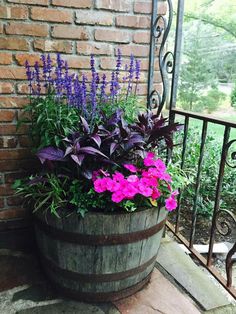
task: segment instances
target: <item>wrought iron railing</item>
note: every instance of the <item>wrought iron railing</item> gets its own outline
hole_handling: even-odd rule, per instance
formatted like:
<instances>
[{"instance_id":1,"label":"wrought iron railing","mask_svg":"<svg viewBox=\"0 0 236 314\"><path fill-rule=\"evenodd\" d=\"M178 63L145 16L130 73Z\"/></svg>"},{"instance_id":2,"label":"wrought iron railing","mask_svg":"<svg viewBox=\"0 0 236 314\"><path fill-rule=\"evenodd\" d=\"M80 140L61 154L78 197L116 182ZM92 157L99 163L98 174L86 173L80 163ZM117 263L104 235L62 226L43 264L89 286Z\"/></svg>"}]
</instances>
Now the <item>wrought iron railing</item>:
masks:
<instances>
[{"instance_id":1,"label":"wrought iron railing","mask_svg":"<svg viewBox=\"0 0 236 314\"><path fill-rule=\"evenodd\" d=\"M236 229L236 219L231 210L221 209L220 204L225 167L236 168L236 150L233 149L236 143L236 139L230 140L231 129L236 129L236 123L213 118L209 116L175 109L177 94L177 89L179 74L180 60L182 37L182 31L184 12L184 0L178 0L178 5L176 17L176 21L175 44L174 53L165 50L166 41L172 24L173 14L173 6L171 0L166 0L168 7L168 13L165 17L158 15L158 0L152 0L152 15L151 26L150 49L148 87L147 106L151 109L156 109L159 115L162 111L169 94L169 119L171 123L175 120L177 115L184 119L184 132L182 145L181 168L184 169L187 143L187 137L189 130L189 122L193 119L198 121L202 121L202 129L200 147L200 153L197 168L197 173L195 181L195 191L193 201L190 235L188 241L181 233L180 227L181 217L181 192L179 196L179 205L177 210L175 223L167 222L167 227L189 250L211 273L228 291L230 294L236 298L236 290L233 286L232 279L232 269L234 261L233 256L236 252L236 242L229 251L226 258L226 270L227 280L222 276L212 264L213 251L216 233L226 236L231 232ZM213 212L209 237L208 239L209 247L206 258L197 251L194 247L196 226L198 209L197 203L201 181L201 173L204 157L207 135L208 125L211 123L224 127L224 133L219 168L219 173L217 178ZM155 53L157 46L159 49L159 66L162 78L163 92L161 93L154 89L154 75ZM171 73L171 86L169 86L169 76ZM171 152L168 153L170 158Z\"/></svg>"},{"instance_id":2,"label":"wrought iron railing","mask_svg":"<svg viewBox=\"0 0 236 314\"><path fill-rule=\"evenodd\" d=\"M193 198L193 204L190 209L192 218L190 223L191 225L189 239L184 238L180 231L182 199L182 192L180 191L178 202L178 206L176 214L176 218L174 223L168 222L167 227L189 250L233 296L236 297L236 290L233 286L232 279L232 270L233 264L236 260L232 258L236 251L236 239L232 239L235 243L227 254L225 263L227 279L222 276L212 264L213 258L213 249L214 247L216 234L218 233L225 237L233 234L236 229L236 218L233 212L233 208L228 210L222 209L220 205L222 192L224 175L226 167L236 168L236 144L236 139L230 140L230 136L232 129L236 129L236 123L213 118L211 116L184 111L182 110L172 109L170 113L172 122L174 121L176 116L180 116L184 117L184 130L182 146L181 167L183 170L185 167L187 140L189 129L189 120L202 121L202 126L200 143L200 152L198 160L197 171L194 184L195 186L195 190ZM213 123L218 126L223 126L224 132L219 167L219 172L217 178L214 200L214 208L210 224L210 233L208 237L209 246L206 258L202 255L194 248L197 217L198 211L198 200L200 192L201 178L202 170L205 154L208 125Z\"/></svg>"}]
</instances>

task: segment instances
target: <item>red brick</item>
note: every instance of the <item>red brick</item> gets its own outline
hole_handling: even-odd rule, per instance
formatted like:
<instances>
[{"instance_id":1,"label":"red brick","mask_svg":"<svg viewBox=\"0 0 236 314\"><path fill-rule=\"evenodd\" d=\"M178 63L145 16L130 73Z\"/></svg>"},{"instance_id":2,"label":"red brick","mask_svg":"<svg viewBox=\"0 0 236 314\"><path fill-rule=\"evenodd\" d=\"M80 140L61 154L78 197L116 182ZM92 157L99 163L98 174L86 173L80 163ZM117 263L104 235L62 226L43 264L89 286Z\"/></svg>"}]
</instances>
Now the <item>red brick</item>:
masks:
<instances>
[{"instance_id":1,"label":"red brick","mask_svg":"<svg viewBox=\"0 0 236 314\"><path fill-rule=\"evenodd\" d=\"M0 208L3 208L5 206L4 202L4 198L0 198Z\"/></svg>"},{"instance_id":2,"label":"red brick","mask_svg":"<svg viewBox=\"0 0 236 314\"><path fill-rule=\"evenodd\" d=\"M15 180L24 178L27 174L28 173L24 172L20 171L21 172L16 172L6 173L5 176L5 183L12 183L10 184L14 183Z\"/></svg>"},{"instance_id":3,"label":"red brick","mask_svg":"<svg viewBox=\"0 0 236 314\"><path fill-rule=\"evenodd\" d=\"M34 20L47 21L51 22L66 23L72 23L73 21L73 19L72 12L67 10L50 9L44 8L39 8L33 7L31 10L31 18Z\"/></svg>"},{"instance_id":4,"label":"red brick","mask_svg":"<svg viewBox=\"0 0 236 314\"><path fill-rule=\"evenodd\" d=\"M124 45L119 47L121 51L123 56L130 56L132 53L134 56L141 57L148 57L149 53L149 46L135 45Z\"/></svg>"},{"instance_id":5,"label":"red brick","mask_svg":"<svg viewBox=\"0 0 236 314\"><path fill-rule=\"evenodd\" d=\"M23 20L28 18L28 9L25 7L12 7L0 6L0 18L9 19L23 19Z\"/></svg>"},{"instance_id":6,"label":"red brick","mask_svg":"<svg viewBox=\"0 0 236 314\"><path fill-rule=\"evenodd\" d=\"M25 69L21 67L10 67L4 66L0 68L0 78L3 79L10 79L19 80L26 79Z\"/></svg>"},{"instance_id":7,"label":"red brick","mask_svg":"<svg viewBox=\"0 0 236 314\"><path fill-rule=\"evenodd\" d=\"M17 84L17 92L18 94L29 95L30 93L29 85L26 83L19 83L21 84Z\"/></svg>"},{"instance_id":8,"label":"red brick","mask_svg":"<svg viewBox=\"0 0 236 314\"><path fill-rule=\"evenodd\" d=\"M17 96L13 97L5 96L0 96L0 108L22 108L27 104L29 103L29 99L26 97L21 97ZM1 135L1 131L0 133Z\"/></svg>"},{"instance_id":9,"label":"red brick","mask_svg":"<svg viewBox=\"0 0 236 314\"><path fill-rule=\"evenodd\" d=\"M16 148L16 147L18 143L17 139L16 137L4 136L2 137L0 137L0 148Z\"/></svg>"},{"instance_id":10,"label":"red brick","mask_svg":"<svg viewBox=\"0 0 236 314\"><path fill-rule=\"evenodd\" d=\"M12 189L10 184L1 184L0 187L0 196L5 196L12 195L14 192ZM1 215L1 210L0 213Z\"/></svg>"},{"instance_id":11,"label":"red brick","mask_svg":"<svg viewBox=\"0 0 236 314\"><path fill-rule=\"evenodd\" d=\"M26 135L22 135L17 139L19 139L19 143L21 147L32 147L32 143L31 139L27 136Z\"/></svg>"},{"instance_id":12,"label":"red brick","mask_svg":"<svg viewBox=\"0 0 236 314\"><path fill-rule=\"evenodd\" d=\"M26 39L14 37L8 37L3 38L0 38L0 49L13 50L21 50L28 51L29 47L29 44Z\"/></svg>"},{"instance_id":13,"label":"red brick","mask_svg":"<svg viewBox=\"0 0 236 314\"><path fill-rule=\"evenodd\" d=\"M90 37L87 29L83 27L76 27L64 25L57 25L53 27L52 33L52 37L59 38L73 39L84 40L88 40L89 38Z\"/></svg>"},{"instance_id":14,"label":"red brick","mask_svg":"<svg viewBox=\"0 0 236 314\"><path fill-rule=\"evenodd\" d=\"M39 162L33 159L28 159L26 160L5 160L1 161L0 159L0 167L1 171L17 171L20 169L23 171L27 171L39 169Z\"/></svg>"},{"instance_id":15,"label":"red brick","mask_svg":"<svg viewBox=\"0 0 236 314\"><path fill-rule=\"evenodd\" d=\"M150 42L150 32L148 31L144 31L142 32L135 32L133 36L133 42L139 44L149 44Z\"/></svg>"},{"instance_id":16,"label":"red brick","mask_svg":"<svg viewBox=\"0 0 236 314\"><path fill-rule=\"evenodd\" d=\"M90 54L99 55L111 55L112 53L112 46L108 45L109 44L95 43L94 43L81 42L77 43L77 52L78 54L87 55L92 55Z\"/></svg>"},{"instance_id":17,"label":"red brick","mask_svg":"<svg viewBox=\"0 0 236 314\"><path fill-rule=\"evenodd\" d=\"M14 92L14 87L13 83L7 82L0 82L0 94L10 94Z\"/></svg>"},{"instance_id":18,"label":"red brick","mask_svg":"<svg viewBox=\"0 0 236 314\"><path fill-rule=\"evenodd\" d=\"M150 14L152 11L152 3L150 2L145 1L142 1L134 3L134 11L135 13ZM158 5L158 14L161 15L165 15L167 11L167 7L165 2L159 2Z\"/></svg>"},{"instance_id":19,"label":"red brick","mask_svg":"<svg viewBox=\"0 0 236 314\"><path fill-rule=\"evenodd\" d=\"M53 41L49 40L35 40L34 43L34 47L36 50L48 52L57 52L68 53L72 53L72 42L70 41L57 40Z\"/></svg>"},{"instance_id":20,"label":"red brick","mask_svg":"<svg viewBox=\"0 0 236 314\"><path fill-rule=\"evenodd\" d=\"M0 109L0 122L11 122L15 119L16 115L16 114L15 110L4 110Z\"/></svg>"},{"instance_id":21,"label":"red brick","mask_svg":"<svg viewBox=\"0 0 236 314\"><path fill-rule=\"evenodd\" d=\"M52 0L52 5L57 6L67 7L76 8L82 8L80 9L87 8L91 8L93 3L92 0L60 0Z\"/></svg>"},{"instance_id":22,"label":"red brick","mask_svg":"<svg viewBox=\"0 0 236 314\"><path fill-rule=\"evenodd\" d=\"M79 11L77 12L76 13L76 22L77 24L96 25L103 25L108 26L113 25L113 15L109 13L100 12L96 12L96 11L91 14L91 11Z\"/></svg>"},{"instance_id":23,"label":"red brick","mask_svg":"<svg viewBox=\"0 0 236 314\"><path fill-rule=\"evenodd\" d=\"M23 148L21 149L17 149L11 150L13 149L8 149L0 150L0 160L23 159L30 157L30 151L27 149Z\"/></svg>"},{"instance_id":24,"label":"red brick","mask_svg":"<svg viewBox=\"0 0 236 314\"><path fill-rule=\"evenodd\" d=\"M0 64L3 65L8 65L12 63L12 54L10 53L0 52Z\"/></svg>"},{"instance_id":25,"label":"red brick","mask_svg":"<svg viewBox=\"0 0 236 314\"><path fill-rule=\"evenodd\" d=\"M6 34L26 35L29 35L39 37L43 37L47 36L48 32L48 27L47 25L43 25L30 23L31 24L19 23L13 23L13 22L6 26Z\"/></svg>"},{"instance_id":26,"label":"red brick","mask_svg":"<svg viewBox=\"0 0 236 314\"><path fill-rule=\"evenodd\" d=\"M142 96L146 96L147 94L147 84L138 84L137 94ZM162 93L162 84L154 84L154 89L155 89L161 93Z\"/></svg>"},{"instance_id":27,"label":"red brick","mask_svg":"<svg viewBox=\"0 0 236 314\"><path fill-rule=\"evenodd\" d=\"M116 60L112 57L102 57L100 60L100 68L103 70L115 69L116 65Z\"/></svg>"},{"instance_id":28,"label":"red brick","mask_svg":"<svg viewBox=\"0 0 236 314\"><path fill-rule=\"evenodd\" d=\"M7 201L7 205L10 206L18 206L22 204L22 199L23 201L22 197L16 196L10 196L12 197L7 197L6 199Z\"/></svg>"},{"instance_id":29,"label":"red brick","mask_svg":"<svg viewBox=\"0 0 236 314\"><path fill-rule=\"evenodd\" d=\"M26 61L27 60L30 66L32 66L36 63L34 62L39 62L40 65L42 65L42 64L41 60L40 55L34 54L36 53L32 54L24 54L18 53L20 54L16 54L15 57L16 61L18 65L24 66Z\"/></svg>"},{"instance_id":30,"label":"red brick","mask_svg":"<svg viewBox=\"0 0 236 314\"><path fill-rule=\"evenodd\" d=\"M4 220L18 218L24 218L28 216L29 214L28 210L24 208L20 207L18 208L13 208L7 209L3 211L0 211L0 220Z\"/></svg>"},{"instance_id":31,"label":"red brick","mask_svg":"<svg viewBox=\"0 0 236 314\"><path fill-rule=\"evenodd\" d=\"M132 6L132 2L129 0L96 0L96 7L97 9L101 9L113 11L122 12L128 12L130 11Z\"/></svg>"},{"instance_id":32,"label":"red brick","mask_svg":"<svg viewBox=\"0 0 236 314\"><path fill-rule=\"evenodd\" d=\"M89 69L90 67L90 58L86 57L72 56L68 56L66 59L68 63L69 68L78 69Z\"/></svg>"},{"instance_id":33,"label":"red brick","mask_svg":"<svg viewBox=\"0 0 236 314\"><path fill-rule=\"evenodd\" d=\"M95 32L95 40L100 41L114 42L125 43L129 43L130 41L130 34L126 31L115 30L105 29L96 29Z\"/></svg>"},{"instance_id":34,"label":"red brick","mask_svg":"<svg viewBox=\"0 0 236 314\"><path fill-rule=\"evenodd\" d=\"M7 1L12 3L27 4L37 5L48 6L49 2L49 0L7 0Z\"/></svg>"},{"instance_id":35,"label":"red brick","mask_svg":"<svg viewBox=\"0 0 236 314\"><path fill-rule=\"evenodd\" d=\"M145 16L137 16L129 15L131 16L125 15L121 15L116 17L116 26L122 27L133 28L142 28L147 29L145 28L150 28L150 18Z\"/></svg>"}]
</instances>

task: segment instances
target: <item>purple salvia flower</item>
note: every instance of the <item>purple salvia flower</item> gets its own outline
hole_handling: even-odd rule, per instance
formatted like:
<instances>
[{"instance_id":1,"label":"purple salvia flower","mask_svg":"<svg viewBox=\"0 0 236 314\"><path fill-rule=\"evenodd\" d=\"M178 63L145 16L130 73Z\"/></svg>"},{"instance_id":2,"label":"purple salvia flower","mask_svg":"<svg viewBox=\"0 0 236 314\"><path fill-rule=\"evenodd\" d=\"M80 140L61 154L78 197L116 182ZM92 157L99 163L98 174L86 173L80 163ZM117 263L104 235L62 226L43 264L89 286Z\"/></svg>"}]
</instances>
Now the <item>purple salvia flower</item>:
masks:
<instances>
[{"instance_id":1,"label":"purple salvia flower","mask_svg":"<svg viewBox=\"0 0 236 314\"><path fill-rule=\"evenodd\" d=\"M97 76L95 72L93 72L92 75L92 77L90 89L90 98L92 110L92 114L91 119L92 121L95 116L97 107Z\"/></svg>"},{"instance_id":2,"label":"purple salvia flower","mask_svg":"<svg viewBox=\"0 0 236 314\"><path fill-rule=\"evenodd\" d=\"M62 59L61 58L60 54L57 54L57 65L55 69L56 79L55 78L56 89L57 97L60 98L63 94L63 84L62 73L63 63L64 63Z\"/></svg>"},{"instance_id":3,"label":"purple salvia flower","mask_svg":"<svg viewBox=\"0 0 236 314\"><path fill-rule=\"evenodd\" d=\"M48 80L49 84L52 83L51 77L52 67L52 61L49 54L48 53L47 60L47 66L48 76Z\"/></svg>"},{"instance_id":4,"label":"purple salvia flower","mask_svg":"<svg viewBox=\"0 0 236 314\"><path fill-rule=\"evenodd\" d=\"M135 77L136 81L135 88L135 96L137 92L138 83L140 76L141 61L136 59L135 62Z\"/></svg>"},{"instance_id":5,"label":"purple salvia flower","mask_svg":"<svg viewBox=\"0 0 236 314\"><path fill-rule=\"evenodd\" d=\"M73 99L72 86L73 76L68 76L67 78L66 76L64 83L64 87L66 90L66 95L68 102L69 105L73 105Z\"/></svg>"},{"instance_id":6,"label":"purple salvia flower","mask_svg":"<svg viewBox=\"0 0 236 314\"><path fill-rule=\"evenodd\" d=\"M113 71L111 76L110 87L110 95L112 100L112 104L113 102L117 92L116 89L116 83L115 72Z\"/></svg>"},{"instance_id":7,"label":"purple salvia flower","mask_svg":"<svg viewBox=\"0 0 236 314\"><path fill-rule=\"evenodd\" d=\"M87 78L83 73L82 77L81 92L82 104L82 108L85 113L86 111L87 95Z\"/></svg>"},{"instance_id":8,"label":"purple salvia flower","mask_svg":"<svg viewBox=\"0 0 236 314\"><path fill-rule=\"evenodd\" d=\"M91 72L94 73L96 72L95 67L95 61L94 56L92 53L90 60Z\"/></svg>"},{"instance_id":9,"label":"purple salvia flower","mask_svg":"<svg viewBox=\"0 0 236 314\"><path fill-rule=\"evenodd\" d=\"M125 77L124 75L122 80L124 84L126 82L128 77L127 78L128 66L129 65L125 64L125 69L124 70L126 74L125 73Z\"/></svg>"},{"instance_id":10,"label":"purple salvia flower","mask_svg":"<svg viewBox=\"0 0 236 314\"><path fill-rule=\"evenodd\" d=\"M128 78L129 80L128 82L127 95L126 97L127 99L132 90L132 84L135 70L134 63L134 56L135 55L131 54L130 59L129 74Z\"/></svg>"},{"instance_id":11,"label":"purple salvia flower","mask_svg":"<svg viewBox=\"0 0 236 314\"><path fill-rule=\"evenodd\" d=\"M30 95L32 92L32 86L33 74L30 68L28 61L26 59L25 65L26 71L27 81L28 79L28 84L30 91Z\"/></svg>"},{"instance_id":12,"label":"purple salvia flower","mask_svg":"<svg viewBox=\"0 0 236 314\"><path fill-rule=\"evenodd\" d=\"M116 75L118 78L119 74L122 64L122 58L121 51L119 48L117 52L116 68Z\"/></svg>"},{"instance_id":13,"label":"purple salvia flower","mask_svg":"<svg viewBox=\"0 0 236 314\"><path fill-rule=\"evenodd\" d=\"M136 59L135 62L135 79L138 81L140 77L140 71L141 65L141 61Z\"/></svg>"},{"instance_id":14,"label":"purple salvia flower","mask_svg":"<svg viewBox=\"0 0 236 314\"><path fill-rule=\"evenodd\" d=\"M75 106L79 109L82 109L83 111L82 102L82 98L81 91L82 93L81 87L80 80L79 82L78 76L77 74L73 82L74 88L74 102Z\"/></svg>"},{"instance_id":15,"label":"purple salvia flower","mask_svg":"<svg viewBox=\"0 0 236 314\"><path fill-rule=\"evenodd\" d=\"M116 68L115 82L115 86L117 91L116 95L120 89L119 78L119 76L122 64L122 58L121 51L119 48L117 52Z\"/></svg>"},{"instance_id":16,"label":"purple salvia flower","mask_svg":"<svg viewBox=\"0 0 236 314\"><path fill-rule=\"evenodd\" d=\"M40 74L39 64L36 60L34 67L35 71L35 76L37 88L37 95L40 95L41 89Z\"/></svg>"},{"instance_id":17,"label":"purple salvia flower","mask_svg":"<svg viewBox=\"0 0 236 314\"><path fill-rule=\"evenodd\" d=\"M47 76L48 70L47 65L46 56L42 54L41 57L41 58L43 65L43 74L44 82L44 86L47 87Z\"/></svg>"},{"instance_id":18,"label":"purple salvia flower","mask_svg":"<svg viewBox=\"0 0 236 314\"><path fill-rule=\"evenodd\" d=\"M101 93L100 98L101 102L102 100L106 100L106 88L107 84L106 80L106 76L104 73L102 77L101 88Z\"/></svg>"}]
</instances>

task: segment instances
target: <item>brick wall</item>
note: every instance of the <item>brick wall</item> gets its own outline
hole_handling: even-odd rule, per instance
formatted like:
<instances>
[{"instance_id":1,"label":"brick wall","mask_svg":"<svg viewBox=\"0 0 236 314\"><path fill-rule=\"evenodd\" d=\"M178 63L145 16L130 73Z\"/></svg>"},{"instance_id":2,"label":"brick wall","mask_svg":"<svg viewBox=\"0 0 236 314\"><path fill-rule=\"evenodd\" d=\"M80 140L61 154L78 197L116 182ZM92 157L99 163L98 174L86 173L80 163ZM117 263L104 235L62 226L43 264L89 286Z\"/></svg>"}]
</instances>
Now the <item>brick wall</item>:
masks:
<instances>
[{"instance_id":1,"label":"brick wall","mask_svg":"<svg viewBox=\"0 0 236 314\"><path fill-rule=\"evenodd\" d=\"M116 48L120 48L125 59L132 53L142 60L142 80L139 91L140 95L145 96L147 88L146 84L148 64L149 44L149 31L151 7L151 0L142 1L134 0L1 0L0 5L0 220L12 219L22 217L26 214L20 203L19 198L14 196L11 187L12 182L23 175L29 169L34 166L30 153L29 142L26 134L28 130L23 126L16 130L16 124L21 115L22 109L27 102L27 87L24 66L26 59L32 64L39 59L41 52L47 52L54 53L59 52L67 59L70 68L78 70L84 69L85 71L89 69L89 57L91 53L96 54L96 65L102 73L114 68L114 59ZM166 14L166 3L159 1L159 14ZM160 82L160 74L156 71L156 82Z\"/></svg>"}]
</instances>

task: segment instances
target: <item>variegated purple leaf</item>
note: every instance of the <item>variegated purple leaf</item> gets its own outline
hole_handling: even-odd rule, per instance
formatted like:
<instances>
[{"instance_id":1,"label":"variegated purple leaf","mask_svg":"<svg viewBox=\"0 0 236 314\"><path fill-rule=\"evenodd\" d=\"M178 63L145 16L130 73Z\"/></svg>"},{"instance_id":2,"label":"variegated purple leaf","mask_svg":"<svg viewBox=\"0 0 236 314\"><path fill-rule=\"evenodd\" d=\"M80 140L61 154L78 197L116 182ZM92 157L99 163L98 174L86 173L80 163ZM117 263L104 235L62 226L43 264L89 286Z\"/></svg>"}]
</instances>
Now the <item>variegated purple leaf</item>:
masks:
<instances>
[{"instance_id":1,"label":"variegated purple leaf","mask_svg":"<svg viewBox=\"0 0 236 314\"><path fill-rule=\"evenodd\" d=\"M65 157L73 151L73 147L72 146L69 146L68 148L67 146L64 156Z\"/></svg>"},{"instance_id":2,"label":"variegated purple leaf","mask_svg":"<svg viewBox=\"0 0 236 314\"><path fill-rule=\"evenodd\" d=\"M113 142L112 144L111 142L110 149L110 157L112 155L119 146L119 144Z\"/></svg>"},{"instance_id":3,"label":"variegated purple leaf","mask_svg":"<svg viewBox=\"0 0 236 314\"><path fill-rule=\"evenodd\" d=\"M99 135L95 134L91 136L91 138L97 145L99 148L101 145L101 137Z\"/></svg>"},{"instance_id":4,"label":"variegated purple leaf","mask_svg":"<svg viewBox=\"0 0 236 314\"><path fill-rule=\"evenodd\" d=\"M85 157L84 155L73 155L75 154L71 155L71 158L80 166L81 166L83 161Z\"/></svg>"},{"instance_id":5,"label":"variegated purple leaf","mask_svg":"<svg viewBox=\"0 0 236 314\"><path fill-rule=\"evenodd\" d=\"M87 147L82 147L80 150L80 154L81 152L93 155L96 155L97 154L104 157L104 158L108 158L107 156L100 151L95 148L91 146L85 146Z\"/></svg>"},{"instance_id":6,"label":"variegated purple leaf","mask_svg":"<svg viewBox=\"0 0 236 314\"><path fill-rule=\"evenodd\" d=\"M86 120L81 116L80 115L80 119L83 127L86 132L89 133L90 131L89 125L88 124Z\"/></svg>"},{"instance_id":7,"label":"variegated purple leaf","mask_svg":"<svg viewBox=\"0 0 236 314\"><path fill-rule=\"evenodd\" d=\"M60 149L52 147L48 147L41 149L36 155L40 160L42 164L47 160L56 161L62 161L64 157L64 152Z\"/></svg>"}]
</instances>

